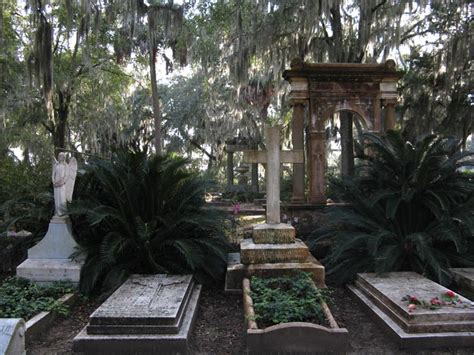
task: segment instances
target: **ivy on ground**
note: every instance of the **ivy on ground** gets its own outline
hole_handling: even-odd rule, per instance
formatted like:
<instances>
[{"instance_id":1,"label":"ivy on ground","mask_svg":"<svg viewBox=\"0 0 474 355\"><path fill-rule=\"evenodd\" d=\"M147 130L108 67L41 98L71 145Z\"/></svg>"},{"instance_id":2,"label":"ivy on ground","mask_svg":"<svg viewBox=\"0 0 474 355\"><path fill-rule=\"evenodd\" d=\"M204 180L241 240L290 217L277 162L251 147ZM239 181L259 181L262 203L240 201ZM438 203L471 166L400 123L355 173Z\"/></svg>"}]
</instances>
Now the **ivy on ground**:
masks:
<instances>
[{"instance_id":1,"label":"ivy on ground","mask_svg":"<svg viewBox=\"0 0 474 355\"><path fill-rule=\"evenodd\" d=\"M69 311L68 307L57 300L65 294L76 292L72 284L63 282L56 282L48 286L42 287L25 279L16 277L11 277L4 280L0 287L0 318L22 318L27 320L39 313L43 311L54 311L60 314L67 315Z\"/></svg>"},{"instance_id":2,"label":"ivy on ground","mask_svg":"<svg viewBox=\"0 0 474 355\"><path fill-rule=\"evenodd\" d=\"M301 321L299 322L310 322L324 325L326 321L321 306L322 301L329 302L329 294L328 290L315 288L313 281L308 273L299 272L292 277L265 278L251 277L251 295L253 302L255 313L255 319L260 327L265 327L281 323Z\"/></svg>"}]
</instances>

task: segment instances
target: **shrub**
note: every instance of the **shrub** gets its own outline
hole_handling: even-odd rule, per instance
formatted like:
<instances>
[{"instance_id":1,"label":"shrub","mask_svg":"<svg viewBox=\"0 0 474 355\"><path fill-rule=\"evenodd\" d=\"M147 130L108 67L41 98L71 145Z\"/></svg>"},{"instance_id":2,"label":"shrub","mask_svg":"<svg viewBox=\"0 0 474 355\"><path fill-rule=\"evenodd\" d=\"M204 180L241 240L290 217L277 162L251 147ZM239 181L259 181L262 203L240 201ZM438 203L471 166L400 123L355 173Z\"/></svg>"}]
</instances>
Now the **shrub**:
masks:
<instances>
[{"instance_id":1,"label":"shrub","mask_svg":"<svg viewBox=\"0 0 474 355\"><path fill-rule=\"evenodd\" d=\"M473 237L474 227L473 212L474 202L473 193L474 179L458 170L462 167L474 164L469 158L473 153L460 152L458 140L431 135L416 143L406 142L399 133L391 131L384 136L364 134L374 155L364 157L365 163L357 177L343 179L336 187L344 200L350 203L351 207L333 207L328 210L328 225L315 231L311 241L313 248L320 240L331 240L333 244L330 252L324 260L329 275L338 283L348 282L359 272L416 271L444 284L449 283L451 278L449 267L454 266L473 265Z\"/></svg>"},{"instance_id":2,"label":"shrub","mask_svg":"<svg viewBox=\"0 0 474 355\"><path fill-rule=\"evenodd\" d=\"M27 320L39 313L43 311L49 311L53 310L61 314L67 314L68 310L67 306L60 303L58 299L64 295L75 291L74 287L69 283L61 282L54 283L50 286L42 287L23 278L11 277L4 280L0 288L0 318L22 318Z\"/></svg>"},{"instance_id":3,"label":"shrub","mask_svg":"<svg viewBox=\"0 0 474 355\"><path fill-rule=\"evenodd\" d=\"M211 183L185 169L186 159L168 156L147 156L146 151L132 151L123 149L116 152L110 160L95 160L85 167L86 173L78 180L75 198L68 206L69 213L74 220L74 226L78 242L86 257L85 263L81 270L80 289L85 293L110 290L117 286L131 273L194 273L198 277L210 276L215 279L223 276L226 264L226 245L222 230L224 226L225 213L205 206L204 193Z\"/></svg>"}]
</instances>

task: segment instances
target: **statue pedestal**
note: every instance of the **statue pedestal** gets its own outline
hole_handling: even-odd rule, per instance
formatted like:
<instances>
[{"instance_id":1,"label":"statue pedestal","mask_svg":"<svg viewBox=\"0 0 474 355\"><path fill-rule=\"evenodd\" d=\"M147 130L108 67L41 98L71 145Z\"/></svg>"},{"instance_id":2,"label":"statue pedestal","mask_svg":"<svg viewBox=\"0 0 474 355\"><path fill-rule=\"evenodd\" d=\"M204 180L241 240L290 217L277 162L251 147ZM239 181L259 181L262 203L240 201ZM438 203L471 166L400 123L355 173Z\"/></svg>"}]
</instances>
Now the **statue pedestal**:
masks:
<instances>
[{"instance_id":1,"label":"statue pedestal","mask_svg":"<svg viewBox=\"0 0 474 355\"><path fill-rule=\"evenodd\" d=\"M57 281L69 281L77 285L79 281L81 265L81 263L76 261L71 260L70 256L75 252L76 243L72 235L72 230L71 223L68 217L53 216L50 222L48 230L44 238L36 245L28 250L28 259L17 267L17 276L29 279L40 284L48 284Z\"/></svg>"}]
</instances>

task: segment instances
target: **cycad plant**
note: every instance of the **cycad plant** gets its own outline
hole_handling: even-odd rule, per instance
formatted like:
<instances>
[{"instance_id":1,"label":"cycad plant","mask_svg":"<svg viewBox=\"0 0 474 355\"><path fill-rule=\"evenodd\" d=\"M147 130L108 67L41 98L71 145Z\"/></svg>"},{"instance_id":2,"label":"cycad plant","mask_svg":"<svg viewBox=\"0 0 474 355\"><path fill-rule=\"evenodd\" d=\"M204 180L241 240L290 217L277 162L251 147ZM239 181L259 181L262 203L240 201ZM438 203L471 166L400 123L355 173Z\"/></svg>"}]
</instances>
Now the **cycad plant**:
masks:
<instances>
[{"instance_id":1,"label":"cycad plant","mask_svg":"<svg viewBox=\"0 0 474 355\"><path fill-rule=\"evenodd\" d=\"M328 208L328 219L329 224L315 231L310 241L313 247L323 240L332 240L332 247L324 262L329 274L336 282L343 283L349 281L359 272L416 271L444 284L448 284L451 278L449 267L474 264L474 214L474 180L471 175L459 171L464 166L474 165L469 152L460 152L458 140L430 135L416 143L404 140L400 133L390 131L385 135L365 134L364 138L369 142L371 154L365 157L356 177L343 179L335 187L349 206Z\"/></svg>"},{"instance_id":2,"label":"cycad plant","mask_svg":"<svg viewBox=\"0 0 474 355\"><path fill-rule=\"evenodd\" d=\"M86 173L79 179L75 199L68 206L68 211L74 222L75 232L82 251L87 256L81 272L80 289L87 294L96 291L103 292L112 289L118 285L131 273L193 273L199 277L209 276L213 278L221 277L225 269L226 245L222 232L225 216L219 211L205 207L204 194L210 183L185 168L186 159L168 156L147 156L146 152L140 151L120 150L114 154L111 160L95 160L86 167Z\"/></svg>"}]
</instances>

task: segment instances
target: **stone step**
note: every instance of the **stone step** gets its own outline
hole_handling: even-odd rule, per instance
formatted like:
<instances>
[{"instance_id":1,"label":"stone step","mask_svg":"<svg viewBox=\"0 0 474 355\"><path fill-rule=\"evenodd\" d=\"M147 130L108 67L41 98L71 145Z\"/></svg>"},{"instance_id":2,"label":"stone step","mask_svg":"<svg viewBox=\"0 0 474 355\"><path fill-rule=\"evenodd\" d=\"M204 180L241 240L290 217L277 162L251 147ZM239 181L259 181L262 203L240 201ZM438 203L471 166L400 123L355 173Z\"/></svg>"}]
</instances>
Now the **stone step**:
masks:
<instances>
[{"instance_id":1,"label":"stone step","mask_svg":"<svg viewBox=\"0 0 474 355\"><path fill-rule=\"evenodd\" d=\"M295 228L290 225L282 223L274 224L269 224L266 223L257 225L253 229L252 234L252 238L255 244L261 244L276 244L295 243Z\"/></svg>"},{"instance_id":2,"label":"stone step","mask_svg":"<svg viewBox=\"0 0 474 355\"><path fill-rule=\"evenodd\" d=\"M325 269L323 265L310 254L307 259L302 262L271 263L253 264L248 264L246 265L241 262L239 253L230 253L228 256L228 264L225 283L225 291L229 293L241 293L242 289L242 280L246 277L258 276L259 277L268 277L291 276L298 271L309 272L317 287L323 288L326 287L325 282Z\"/></svg>"},{"instance_id":3,"label":"stone step","mask_svg":"<svg viewBox=\"0 0 474 355\"><path fill-rule=\"evenodd\" d=\"M75 285L78 285L80 278L81 263L68 259L27 259L17 267L17 276L25 278L44 286L59 281L65 281L70 282Z\"/></svg>"},{"instance_id":4,"label":"stone step","mask_svg":"<svg viewBox=\"0 0 474 355\"><path fill-rule=\"evenodd\" d=\"M265 243L259 244L255 243L252 239L245 239L241 241L240 248L240 257L243 264L281 263L288 262L304 262L310 255L309 250L305 243L296 238L294 243L276 244Z\"/></svg>"}]
</instances>

